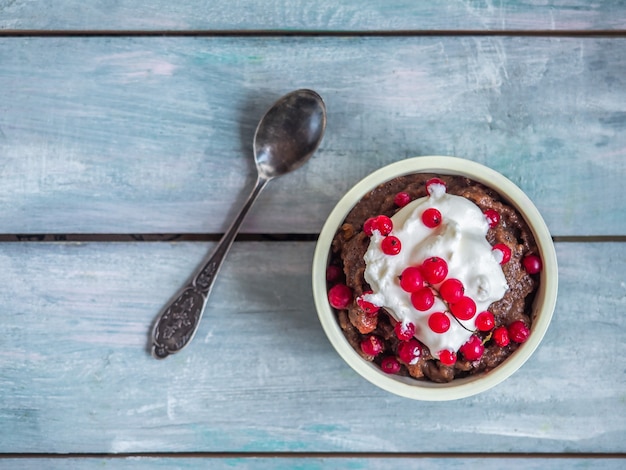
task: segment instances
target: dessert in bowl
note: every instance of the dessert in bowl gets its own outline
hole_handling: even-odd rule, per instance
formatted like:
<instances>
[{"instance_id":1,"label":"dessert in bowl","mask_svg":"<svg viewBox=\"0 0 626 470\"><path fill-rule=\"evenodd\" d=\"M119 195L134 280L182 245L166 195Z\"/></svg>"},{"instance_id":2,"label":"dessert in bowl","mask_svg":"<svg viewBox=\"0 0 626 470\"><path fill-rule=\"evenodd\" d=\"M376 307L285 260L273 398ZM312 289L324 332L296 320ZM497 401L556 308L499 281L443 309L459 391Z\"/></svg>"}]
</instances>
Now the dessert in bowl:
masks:
<instances>
[{"instance_id":1,"label":"dessert in bowl","mask_svg":"<svg viewBox=\"0 0 626 470\"><path fill-rule=\"evenodd\" d=\"M315 303L323 329L339 354L360 375L381 388L405 397L426 400L448 400L470 396L493 387L511 375L529 358L545 334L555 306L558 283L556 257L551 237L543 219L529 198L515 185L502 175L480 164L455 157L416 157L391 164L364 178L341 199L329 216L320 234L313 261L313 287Z\"/></svg>"}]
</instances>

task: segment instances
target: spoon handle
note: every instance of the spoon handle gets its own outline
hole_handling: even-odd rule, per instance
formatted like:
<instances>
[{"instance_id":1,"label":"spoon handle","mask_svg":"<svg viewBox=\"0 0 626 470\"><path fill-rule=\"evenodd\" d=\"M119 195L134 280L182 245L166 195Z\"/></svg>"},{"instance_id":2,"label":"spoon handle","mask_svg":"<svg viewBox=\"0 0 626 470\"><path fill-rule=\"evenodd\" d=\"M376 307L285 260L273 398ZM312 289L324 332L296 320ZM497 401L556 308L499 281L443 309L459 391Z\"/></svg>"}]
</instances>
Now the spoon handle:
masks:
<instances>
[{"instance_id":1,"label":"spoon handle","mask_svg":"<svg viewBox=\"0 0 626 470\"><path fill-rule=\"evenodd\" d=\"M202 264L193 277L165 307L156 320L152 334L152 355L158 359L162 359L181 350L191 341L199 324L209 296L220 268L233 242L246 215L261 191L270 180L259 176L253 189L234 220L213 251Z\"/></svg>"}]
</instances>

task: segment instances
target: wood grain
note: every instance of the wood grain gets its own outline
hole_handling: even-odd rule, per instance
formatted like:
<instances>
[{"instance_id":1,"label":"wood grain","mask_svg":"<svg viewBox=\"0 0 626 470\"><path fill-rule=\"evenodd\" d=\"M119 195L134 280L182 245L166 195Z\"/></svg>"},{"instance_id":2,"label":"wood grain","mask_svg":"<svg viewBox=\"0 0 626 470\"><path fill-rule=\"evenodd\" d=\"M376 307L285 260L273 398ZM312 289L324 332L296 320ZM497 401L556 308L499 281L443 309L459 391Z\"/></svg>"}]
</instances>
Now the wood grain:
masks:
<instances>
[{"instance_id":1,"label":"wood grain","mask_svg":"<svg viewBox=\"0 0 626 470\"><path fill-rule=\"evenodd\" d=\"M626 39L505 37L334 37L154 38L5 38L0 39L0 225L3 233L217 233L223 231L252 186L251 141L258 118L279 95L299 87L313 87L325 97L329 111L327 134L320 150L306 167L269 185L242 229L252 233L316 233L341 194L372 170L406 157L433 154L456 155L484 163L509 177L533 198L555 236L626 235L626 207L620 198L626 173L626 81ZM32 4L20 1L3 5L7 8L26 8Z\"/></svg>"},{"instance_id":2,"label":"wood grain","mask_svg":"<svg viewBox=\"0 0 626 470\"><path fill-rule=\"evenodd\" d=\"M44 2L28 0L0 0L0 240L79 233L87 243L0 243L0 469L61 468L334 468L341 469L556 468L624 468L626 464L625 287L626 243L596 243L603 238L626 239L626 206L623 201L626 172L626 0L524 0L520 1L300 0L119 0ZM148 355L148 335L153 318L213 245L205 242L128 242L133 232L154 240L181 233L204 240L224 230L252 185L251 142L257 120L275 98L297 87L313 87L325 97L330 115L322 148L305 168L268 186L243 228L251 240L259 234L301 234L310 241L342 194L363 176L384 165L414 155L449 154L484 163L509 177L532 197L558 241L560 288L555 317L543 343L521 370L494 389L473 398L447 403L416 403L376 389L346 366L328 343L317 319L310 290L311 241L236 242L219 278L198 335L186 350L159 363Z\"/></svg>"},{"instance_id":3,"label":"wood grain","mask_svg":"<svg viewBox=\"0 0 626 470\"><path fill-rule=\"evenodd\" d=\"M182 2L135 0L85 2L78 0L66 0L46 9L43 15L40 3L27 0L0 0L0 30L42 30L113 31L120 30L149 31L160 30L173 31L216 30L240 31L271 30L288 31L378 31L394 30L447 31L458 30L481 31L514 31L523 30L573 31L623 30L626 24L626 3L622 0L605 0L566 2L557 0L493 1L462 0L458 1L434 0L423 2L404 0L391 0L383 2L372 0L345 0L341 2L330 0L311 1L303 0L277 0L262 2L255 0L217 0L211 1L189 0Z\"/></svg>"},{"instance_id":4,"label":"wood grain","mask_svg":"<svg viewBox=\"0 0 626 470\"><path fill-rule=\"evenodd\" d=\"M0 352L0 423L0 452L46 453L239 452L594 452L625 453L626 380L623 371L626 296L623 275L626 247L623 243L557 243L560 266L560 292L554 319L541 347L515 375L492 390L472 398L446 403L423 403L395 397L369 384L345 365L326 340L316 316L310 291L310 267L314 243L236 243L217 283L206 317L193 343L181 353L162 361L153 360L146 351L149 325L159 309L211 246L199 243L10 243L0 244L0 299L3 330ZM355 466L377 466L376 461L357 460ZM179 468L191 465L180 459Z\"/></svg>"},{"instance_id":5,"label":"wood grain","mask_svg":"<svg viewBox=\"0 0 626 470\"><path fill-rule=\"evenodd\" d=\"M321 470L330 468L338 470L387 470L401 465L403 469L432 470L479 468L486 470L499 470L503 468L522 468L530 470L542 470L548 467L555 470L572 470L594 468L600 468L604 470L619 470L624 468L626 459L618 458L600 458L560 457L526 458L519 457L507 458L500 457L472 458L466 456L458 458L379 458L337 457L304 458L300 457L288 458L237 457L229 458L140 457L120 458L67 458L62 460L53 458L22 458L0 459L0 469L15 470L23 470L35 468L57 469L79 467L84 470L107 468L143 470L164 468L169 470L207 468L218 470L246 469L307 470Z\"/></svg>"}]
</instances>

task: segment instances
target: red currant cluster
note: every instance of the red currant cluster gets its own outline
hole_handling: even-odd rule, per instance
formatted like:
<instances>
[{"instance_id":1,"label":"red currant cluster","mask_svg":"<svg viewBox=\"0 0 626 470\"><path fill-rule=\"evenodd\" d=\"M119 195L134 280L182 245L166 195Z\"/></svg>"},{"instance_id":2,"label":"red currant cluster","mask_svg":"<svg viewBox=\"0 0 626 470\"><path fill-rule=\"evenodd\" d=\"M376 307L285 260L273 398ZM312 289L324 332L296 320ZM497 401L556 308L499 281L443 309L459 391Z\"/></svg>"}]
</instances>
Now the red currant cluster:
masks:
<instances>
[{"instance_id":1,"label":"red currant cluster","mask_svg":"<svg viewBox=\"0 0 626 470\"><path fill-rule=\"evenodd\" d=\"M457 320L469 320L475 316L475 329L480 332L491 332L484 340L475 333L461 347L459 351L467 361L475 361L481 358L485 349L485 343L492 338L499 347L506 347L511 341L522 343L528 339L530 331L523 321L514 321L508 327L502 326L495 328L495 317L490 311L484 311L476 314L476 303L469 297L464 295L464 286L458 279L447 278L448 270L446 261L437 257L430 257L419 266L408 266L400 276L400 286L411 295L411 301L416 310L425 311L431 308L437 295L449 308L444 312L438 311L430 314L428 321L429 328L435 333L442 334L449 330L451 322L450 315ZM415 364L422 354L422 346L415 338L415 325L410 322L399 321L395 323L394 332L400 342L397 349L397 357L387 356L381 361L381 370L394 374L401 368L398 359L406 364ZM361 350L365 355L376 356L384 351L384 344L381 338L375 335L368 335L361 341ZM443 350L438 353L441 364L451 366L457 362L457 355L455 351ZM376 315L380 308L360 297L356 302L367 315ZM439 284L439 288L434 287Z\"/></svg>"},{"instance_id":2,"label":"red currant cluster","mask_svg":"<svg viewBox=\"0 0 626 470\"><path fill-rule=\"evenodd\" d=\"M448 266L446 261L439 257L429 257L420 266L410 266L404 269L400 277L400 287L410 295L411 303L417 311L427 311L433 307L436 297L440 298L447 306L447 311L437 311L430 314L428 318L428 326L435 334L442 334L448 331L451 325L450 315L457 320L470 320L476 313L476 303L469 297L464 295L465 289L461 281L454 278L448 278ZM456 362L456 355L454 351L443 350L438 352L441 362L450 366ZM482 312L491 315L493 322L493 316L488 312Z\"/></svg>"},{"instance_id":3,"label":"red currant cluster","mask_svg":"<svg viewBox=\"0 0 626 470\"><path fill-rule=\"evenodd\" d=\"M365 222L363 226L363 231L367 236L371 236L375 230L379 232L384 237L381 243L381 250L387 255L396 255L400 253L401 249L401 242L396 236L389 235L393 229L393 223L391 219L383 214L378 216L369 218Z\"/></svg>"}]
</instances>

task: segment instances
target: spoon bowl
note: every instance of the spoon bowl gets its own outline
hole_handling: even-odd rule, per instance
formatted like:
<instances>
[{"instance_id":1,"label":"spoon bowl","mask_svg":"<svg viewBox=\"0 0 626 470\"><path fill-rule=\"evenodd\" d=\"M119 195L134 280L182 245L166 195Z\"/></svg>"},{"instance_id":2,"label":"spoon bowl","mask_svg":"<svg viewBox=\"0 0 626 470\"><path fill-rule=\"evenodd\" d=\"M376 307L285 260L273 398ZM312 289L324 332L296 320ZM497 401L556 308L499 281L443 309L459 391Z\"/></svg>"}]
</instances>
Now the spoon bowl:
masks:
<instances>
[{"instance_id":1,"label":"spoon bowl","mask_svg":"<svg viewBox=\"0 0 626 470\"><path fill-rule=\"evenodd\" d=\"M254 138L254 153L258 174L267 179L271 179L292 171L303 165L315 151L321 142L326 127L326 112L324 102L315 91L303 89L287 94L269 109L258 124ZM306 115L306 119L301 118Z\"/></svg>"},{"instance_id":2,"label":"spoon bowl","mask_svg":"<svg viewBox=\"0 0 626 470\"><path fill-rule=\"evenodd\" d=\"M258 124L254 138L254 154L257 171L257 178L255 186L234 220L213 251L205 260L192 278L166 306L158 316L152 330L152 355L158 359L162 359L181 350L191 341L198 327L219 270L233 242L246 215L261 191L270 180L299 168L308 160L318 147L322 140L326 124L326 113L324 101L315 91L301 88L282 97L267 111Z\"/></svg>"}]
</instances>

